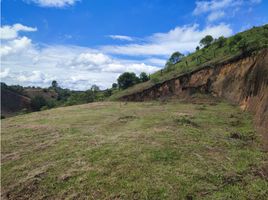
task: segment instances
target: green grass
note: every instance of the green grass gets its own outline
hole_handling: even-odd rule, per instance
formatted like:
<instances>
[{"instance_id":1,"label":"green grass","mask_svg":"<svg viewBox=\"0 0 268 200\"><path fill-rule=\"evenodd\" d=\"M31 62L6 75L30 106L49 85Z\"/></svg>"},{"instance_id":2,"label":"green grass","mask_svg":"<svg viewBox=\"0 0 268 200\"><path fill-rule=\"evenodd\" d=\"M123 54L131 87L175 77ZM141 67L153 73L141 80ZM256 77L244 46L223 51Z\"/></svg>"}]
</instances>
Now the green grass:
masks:
<instances>
[{"instance_id":1,"label":"green grass","mask_svg":"<svg viewBox=\"0 0 268 200\"><path fill-rule=\"evenodd\" d=\"M195 104L172 101L167 103L156 102L138 103L105 102L60 108L18 116L2 120L1 157L2 161L1 172L2 195L12 199L145 199L256 199L263 200L268 198L268 184L263 175L262 169L267 161L267 155L260 150L259 139L253 129L250 115L225 102L215 102L209 99L207 103ZM240 134L238 138L232 137L234 133Z\"/></svg>"},{"instance_id":2,"label":"green grass","mask_svg":"<svg viewBox=\"0 0 268 200\"><path fill-rule=\"evenodd\" d=\"M151 80L146 82L135 85L132 87L125 90L117 91L112 95L111 100L118 99L123 96L135 93L149 88L158 83L160 83L178 76L185 73L189 72L207 65L214 65L217 63L222 62L231 58L237 56L241 54L241 50L239 48L239 42L244 39L255 52L256 52L264 48L268 48L268 24L260 27L255 27L249 30L239 33L234 36L227 38L223 46L219 48L219 43L216 41L211 45L209 47L203 48L188 55L183 58L182 61L174 65L172 65L167 68L163 67L162 72L160 70L151 75ZM241 40L235 43L233 42L235 37L241 36Z\"/></svg>"}]
</instances>

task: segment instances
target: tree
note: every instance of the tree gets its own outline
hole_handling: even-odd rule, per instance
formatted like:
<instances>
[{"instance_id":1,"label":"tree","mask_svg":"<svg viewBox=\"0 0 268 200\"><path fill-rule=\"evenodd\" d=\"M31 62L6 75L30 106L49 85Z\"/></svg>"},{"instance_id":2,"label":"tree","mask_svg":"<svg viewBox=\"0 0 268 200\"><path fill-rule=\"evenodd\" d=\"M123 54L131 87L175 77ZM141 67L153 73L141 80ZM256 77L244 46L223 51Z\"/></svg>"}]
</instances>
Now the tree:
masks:
<instances>
[{"instance_id":1,"label":"tree","mask_svg":"<svg viewBox=\"0 0 268 200\"><path fill-rule=\"evenodd\" d=\"M53 80L51 84L52 89L53 88L57 88L58 86L58 84L56 80Z\"/></svg>"},{"instance_id":2,"label":"tree","mask_svg":"<svg viewBox=\"0 0 268 200\"><path fill-rule=\"evenodd\" d=\"M199 51L200 49L200 47L198 45L196 48L196 51Z\"/></svg>"},{"instance_id":3,"label":"tree","mask_svg":"<svg viewBox=\"0 0 268 200\"><path fill-rule=\"evenodd\" d=\"M144 72L141 72L140 77L139 75L140 82L145 82L149 80L149 76Z\"/></svg>"},{"instance_id":4,"label":"tree","mask_svg":"<svg viewBox=\"0 0 268 200\"><path fill-rule=\"evenodd\" d=\"M177 51L178 52L174 52L169 59L169 63L170 62L173 64L175 64L181 60L184 56L183 54Z\"/></svg>"},{"instance_id":5,"label":"tree","mask_svg":"<svg viewBox=\"0 0 268 200\"><path fill-rule=\"evenodd\" d=\"M57 90L56 91L58 95L57 98L57 100L64 101L66 101L71 95L71 91L68 89L63 89L59 87L55 89Z\"/></svg>"},{"instance_id":6,"label":"tree","mask_svg":"<svg viewBox=\"0 0 268 200\"><path fill-rule=\"evenodd\" d=\"M223 36L222 36L218 38L217 43L219 48L222 48L224 46L227 39Z\"/></svg>"},{"instance_id":7,"label":"tree","mask_svg":"<svg viewBox=\"0 0 268 200\"><path fill-rule=\"evenodd\" d=\"M108 89L104 90L103 94L105 98L106 97L110 97L112 94L112 89Z\"/></svg>"},{"instance_id":8,"label":"tree","mask_svg":"<svg viewBox=\"0 0 268 200\"><path fill-rule=\"evenodd\" d=\"M249 54L253 52L253 51L258 49L260 44L259 43L258 41L248 41L248 40L244 38L242 39L241 39L237 45L239 50L244 54Z\"/></svg>"},{"instance_id":9,"label":"tree","mask_svg":"<svg viewBox=\"0 0 268 200\"><path fill-rule=\"evenodd\" d=\"M95 92L91 90L88 90L84 92L73 92L69 98L67 100L66 105L75 105L88 103L96 101L95 100L96 96Z\"/></svg>"},{"instance_id":10,"label":"tree","mask_svg":"<svg viewBox=\"0 0 268 200\"><path fill-rule=\"evenodd\" d=\"M118 85L119 89L125 89L134 85L138 83L139 83L139 79L136 75L136 74L132 72L133 73L129 72L123 72L125 73L121 74L117 80L118 81Z\"/></svg>"},{"instance_id":11,"label":"tree","mask_svg":"<svg viewBox=\"0 0 268 200\"><path fill-rule=\"evenodd\" d=\"M172 66L173 66L172 62L169 61L171 60L168 60L165 65L165 69L168 71L172 70ZM161 69L161 75L162 77L162 72L163 72Z\"/></svg>"},{"instance_id":12,"label":"tree","mask_svg":"<svg viewBox=\"0 0 268 200\"><path fill-rule=\"evenodd\" d=\"M238 44L241 39L242 41L242 36L240 35L235 35L231 40L229 44L230 46L231 47L232 47Z\"/></svg>"},{"instance_id":13,"label":"tree","mask_svg":"<svg viewBox=\"0 0 268 200\"><path fill-rule=\"evenodd\" d=\"M243 39L239 41L238 45L238 49L242 51L242 53L245 53L246 52L248 48L248 44L246 40L247 39Z\"/></svg>"},{"instance_id":14,"label":"tree","mask_svg":"<svg viewBox=\"0 0 268 200\"><path fill-rule=\"evenodd\" d=\"M96 84L93 84L91 87L91 91L96 92L100 91L99 85L98 87Z\"/></svg>"},{"instance_id":15,"label":"tree","mask_svg":"<svg viewBox=\"0 0 268 200\"><path fill-rule=\"evenodd\" d=\"M47 105L47 103L46 99L42 96L35 96L31 101L31 106L34 111L40 111L40 110L42 107Z\"/></svg>"},{"instance_id":16,"label":"tree","mask_svg":"<svg viewBox=\"0 0 268 200\"><path fill-rule=\"evenodd\" d=\"M203 39L200 40L200 45L206 47L207 47L212 44L213 40L214 40L212 36L210 35L205 36Z\"/></svg>"},{"instance_id":17,"label":"tree","mask_svg":"<svg viewBox=\"0 0 268 200\"><path fill-rule=\"evenodd\" d=\"M117 83L113 83L112 85L112 89L117 89L118 85Z\"/></svg>"}]
</instances>

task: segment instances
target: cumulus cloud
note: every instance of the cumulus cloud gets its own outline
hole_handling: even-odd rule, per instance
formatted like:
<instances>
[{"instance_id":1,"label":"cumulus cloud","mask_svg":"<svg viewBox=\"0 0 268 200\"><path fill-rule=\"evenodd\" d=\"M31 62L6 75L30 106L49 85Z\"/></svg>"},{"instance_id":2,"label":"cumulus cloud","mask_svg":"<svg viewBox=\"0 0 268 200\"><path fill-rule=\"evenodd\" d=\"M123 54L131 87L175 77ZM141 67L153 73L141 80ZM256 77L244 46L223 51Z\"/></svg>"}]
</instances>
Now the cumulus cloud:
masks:
<instances>
[{"instance_id":1,"label":"cumulus cloud","mask_svg":"<svg viewBox=\"0 0 268 200\"><path fill-rule=\"evenodd\" d=\"M30 38L20 35L24 32L18 32L15 36L2 40L2 44L0 49L1 55L1 66L5 69L2 73L3 81L9 84L33 85L45 87L50 85L50 83L53 79L57 80L62 87L79 90L84 90L90 88L92 84L96 84L103 88L110 87L120 74L126 71L130 71L138 74L142 72L152 73L158 70L159 66L163 66L168 56L175 51L187 52L193 51L198 44L201 38L210 33L213 37L218 37L222 35L227 36L231 35L232 31L228 25L222 24L215 26L209 26L202 29L196 24L194 25L177 27L166 33L157 33L143 39L143 43L132 43L127 45L115 46L104 46L94 49L79 46L63 45L39 45L32 42ZM133 57L128 57L123 59L121 55L135 56ZM22 28L17 28L17 30L22 30ZM115 54L119 54L118 58Z\"/></svg>"},{"instance_id":2,"label":"cumulus cloud","mask_svg":"<svg viewBox=\"0 0 268 200\"><path fill-rule=\"evenodd\" d=\"M109 35L109 37L115 40L129 41L133 41L134 39L133 38L129 36L119 35Z\"/></svg>"},{"instance_id":3,"label":"cumulus cloud","mask_svg":"<svg viewBox=\"0 0 268 200\"><path fill-rule=\"evenodd\" d=\"M2 70L1 68L0 75L1 80L2 78L6 78L9 74L10 70L9 68L6 68Z\"/></svg>"},{"instance_id":4,"label":"cumulus cloud","mask_svg":"<svg viewBox=\"0 0 268 200\"><path fill-rule=\"evenodd\" d=\"M6 25L1 27L0 30L0 39L4 40L13 39L18 37L18 33L21 32L33 32L38 30L36 29L38 28L25 26L21 24L13 24L15 25L11 26Z\"/></svg>"},{"instance_id":5,"label":"cumulus cloud","mask_svg":"<svg viewBox=\"0 0 268 200\"><path fill-rule=\"evenodd\" d=\"M31 85L48 86L53 79L56 79L60 84L63 87L79 90L89 89L93 83L105 88L110 87L112 83L116 81L117 77L122 73L126 71L131 71L138 74L143 71L150 73L157 71L160 68L136 61L129 61L113 58L100 52L96 53L95 51L88 48L84 48L72 46L48 46L39 49L32 45L32 51L35 51L34 56L30 56L26 53L20 51L20 55L16 54L10 54L4 57L2 61L3 66L11 68L15 71L21 71L20 75L9 74L10 77L5 77L6 79L22 85ZM10 80L11 76L12 80Z\"/></svg>"},{"instance_id":6,"label":"cumulus cloud","mask_svg":"<svg viewBox=\"0 0 268 200\"><path fill-rule=\"evenodd\" d=\"M243 6L247 6L261 3L261 0L204 0L206 1L202 0L203 1L198 0L197 2L196 0L196 5L194 10L193 13L195 15L208 14L207 19L210 23L211 22L215 21L225 16L226 12L232 13L230 12L239 10L239 8Z\"/></svg>"},{"instance_id":7,"label":"cumulus cloud","mask_svg":"<svg viewBox=\"0 0 268 200\"><path fill-rule=\"evenodd\" d=\"M75 64L79 64L94 65L102 65L107 64L112 61L111 60L108 56L101 53L82 53L76 58L75 59L73 63Z\"/></svg>"},{"instance_id":8,"label":"cumulus cloud","mask_svg":"<svg viewBox=\"0 0 268 200\"><path fill-rule=\"evenodd\" d=\"M49 78L46 75L40 71L33 71L31 72L26 72L25 74L25 72L17 76L17 80L21 82L33 84L39 83L40 84L45 83L49 83L53 80Z\"/></svg>"},{"instance_id":9,"label":"cumulus cloud","mask_svg":"<svg viewBox=\"0 0 268 200\"><path fill-rule=\"evenodd\" d=\"M42 7L55 7L60 8L73 5L77 2L81 0L25 0L28 2L32 2Z\"/></svg>"},{"instance_id":10,"label":"cumulus cloud","mask_svg":"<svg viewBox=\"0 0 268 200\"><path fill-rule=\"evenodd\" d=\"M243 2L240 0L212 0L208 1L196 1L196 6L193 12L194 15L198 15L204 13L205 13L222 9L233 6L238 5L239 5Z\"/></svg>"},{"instance_id":11,"label":"cumulus cloud","mask_svg":"<svg viewBox=\"0 0 268 200\"><path fill-rule=\"evenodd\" d=\"M40 45L33 43L31 39L25 36L20 36L20 31L25 30L32 31L35 29L21 25L8 26L17 31L14 35L1 40L2 44L0 48L2 70L0 76L3 81L9 84L32 85L45 87L50 85L51 81L55 79L64 87L79 90L89 89L93 83L105 88L110 87L120 74L126 71L134 72L138 74L144 71L148 73L154 72L159 69L156 66L147 64L139 61L119 59L104 53L97 49L92 49L84 47L64 45L65 46L53 45Z\"/></svg>"},{"instance_id":12,"label":"cumulus cloud","mask_svg":"<svg viewBox=\"0 0 268 200\"><path fill-rule=\"evenodd\" d=\"M212 13L208 15L208 21L213 22L211 21L215 21L225 16L225 12L223 11L214 11L216 12L212 12Z\"/></svg>"},{"instance_id":13,"label":"cumulus cloud","mask_svg":"<svg viewBox=\"0 0 268 200\"><path fill-rule=\"evenodd\" d=\"M215 26L209 26L201 30L198 25L194 24L195 25L187 26L177 27L173 29L166 33L157 33L145 39L146 42L139 44L134 43L126 45L104 46L102 48L103 51L108 53L128 55L136 55L134 56L141 55L167 56L175 51L179 51L185 53L194 50L199 43L200 39L209 34L216 38L220 36L229 36L233 33L229 25L222 24Z\"/></svg>"},{"instance_id":14,"label":"cumulus cloud","mask_svg":"<svg viewBox=\"0 0 268 200\"><path fill-rule=\"evenodd\" d=\"M26 50L27 51L32 44L31 39L28 38L24 36L25 37L17 38L15 39L7 42L3 42L0 49L0 53L1 57L6 56L10 54L14 54L19 53Z\"/></svg>"}]
</instances>

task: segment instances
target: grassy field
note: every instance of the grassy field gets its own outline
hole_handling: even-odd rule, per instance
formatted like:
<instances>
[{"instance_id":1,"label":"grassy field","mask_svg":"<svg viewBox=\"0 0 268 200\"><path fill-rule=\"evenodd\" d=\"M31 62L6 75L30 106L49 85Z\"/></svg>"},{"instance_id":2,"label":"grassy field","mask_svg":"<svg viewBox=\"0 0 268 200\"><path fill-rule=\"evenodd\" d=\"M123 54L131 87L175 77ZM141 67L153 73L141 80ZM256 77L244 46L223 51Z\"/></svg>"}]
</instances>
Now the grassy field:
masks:
<instances>
[{"instance_id":1,"label":"grassy field","mask_svg":"<svg viewBox=\"0 0 268 200\"><path fill-rule=\"evenodd\" d=\"M259 139L252 128L251 116L238 108L227 103L205 98L198 103L194 101L186 103L177 101L136 103L106 102L59 108L15 117L2 120L1 155L1 167L2 199L187 199L251 199L266 200L268 196L267 167L267 154L261 151Z\"/></svg>"}]
</instances>

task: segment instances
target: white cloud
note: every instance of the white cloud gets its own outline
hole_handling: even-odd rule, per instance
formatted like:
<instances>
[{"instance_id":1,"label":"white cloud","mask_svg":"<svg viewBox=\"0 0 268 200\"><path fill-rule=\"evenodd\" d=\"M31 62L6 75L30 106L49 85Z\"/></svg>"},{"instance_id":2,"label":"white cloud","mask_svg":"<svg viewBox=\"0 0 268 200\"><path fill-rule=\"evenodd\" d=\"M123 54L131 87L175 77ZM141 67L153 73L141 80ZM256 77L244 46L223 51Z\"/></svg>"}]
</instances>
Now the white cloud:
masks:
<instances>
[{"instance_id":1,"label":"white cloud","mask_svg":"<svg viewBox=\"0 0 268 200\"><path fill-rule=\"evenodd\" d=\"M213 22L211 21L215 21L225 16L225 12L223 11L217 11L210 13L208 16L208 21Z\"/></svg>"},{"instance_id":2,"label":"white cloud","mask_svg":"<svg viewBox=\"0 0 268 200\"><path fill-rule=\"evenodd\" d=\"M83 53L79 55L74 61L75 64L79 64L94 65L101 65L109 63L112 60L109 57L101 53Z\"/></svg>"},{"instance_id":3,"label":"white cloud","mask_svg":"<svg viewBox=\"0 0 268 200\"><path fill-rule=\"evenodd\" d=\"M5 40L17 38L18 37L18 33L21 31L28 32L32 32L37 31L37 28L36 28L25 26L21 24L15 24L12 26L7 26L9 25L3 26L0 28L0 39L5 39Z\"/></svg>"},{"instance_id":4,"label":"white cloud","mask_svg":"<svg viewBox=\"0 0 268 200\"><path fill-rule=\"evenodd\" d=\"M229 7L241 4L243 2L240 0L212 0L208 1L196 1L196 6L193 12L194 15L198 15L200 14L209 12L226 8L227 7Z\"/></svg>"},{"instance_id":5,"label":"white cloud","mask_svg":"<svg viewBox=\"0 0 268 200\"><path fill-rule=\"evenodd\" d=\"M8 56L6 55L18 53L26 50L26 51L31 47L32 43L30 39L24 36L25 37L18 38L7 42L3 42L0 49L0 53L1 57L4 56Z\"/></svg>"},{"instance_id":6,"label":"white cloud","mask_svg":"<svg viewBox=\"0 0 268 200\"><path fill-rule=\"evenodd\" d=\"M2 78L6 78L9 74L10 70L9 68L6 68L2 70L1 68L0 75L1 80Z\"/></svg>"},{"instance_id":7,"label":"white cloud","mask_svg":"<svg viewBox=\"0 0 268 200\"><path fill-rule=\"evenodd\" d=\"M41 84L44 83L49 83L54 79L49 79L45 74L40 71L31 71L33 72L24 73L18 76L17 75L17 80L21 82L24 82L32 84L41 83Z\"/></svg>"},{"instance_id":8,"label":"white cloud","mask_svg":"<svg viewBox=\"0 0 268 200\"><path fill-rule=\"evenodd\" d=\"M261 0L200 0L195 2L196 5L194 11L193 10L193 15L197 16L203 14L207 14L207 21L211 23L224 17L224 16L231 17L235 16L235 14L242 8L243 8L247 9L249 5L250 6L261 3Z\"/></svg>"},{"instance_id":9,"label":"white cloud","mask_svg":"<svg viewBox=\"0 0 268 200\"><path fill-rule=\"evenodd\" d=\"M122 73L126 71L130 71L138 74L144 71L148 73L152 73L160 69L156 66L163 66L167 57L175 51L188 52L193 51L198 44L201 38L210 33L213 37L218 37L222 35L227 36L231 35L232 31L228 25L224 24L214 26L209 26L201 30L198 25L178 27L166 33L157 33L143 39L144 43L133 43L128 45L116 46L104 46L97 49L93 49L85 47L65 45L64 46L56 45L39 45L32 42L29 37L17 35L8 39L2 40L3 42L0 49L1 53L1 66L4 69L2 77L4 82L8 84L32 85L44 87L48 87L53 79L57 80L62 87L79 90L84 90L90 88L92 84L96 84L103 88L111 87L111 84L116 81L117 77ZM141 56L139 60L131 59L120 59L112 54Z\"/></svg>"},{"instance_id":10,"label":"white cloud","mask_svg":"<svg viewBox=\"0 0 268 200\"><path fill-rule=\"evenodd\" d=\"M140 55L144 56L146 55L163 56L167 56L175 51L179 51L185 53L194 50L199 43L200 40L205 36L209 34L216 38L220 36L229 36L233 33L229 25L222 24L215 26L209 26L200 31L198 24L194 24L196 25L188 26L178 27L166 33L157 33L147 38L146 37L147 42L140 44L134 43L126 45L107 46L103 46L102 49L104 52L116 54L131 55L136 55L134 56Z\"/></svg>"},{"instance_id":11,"label":"white cloud","mask_svg":"<svg viewBox=\"0 0 268 200\"><path fill-rule=\"evenodd\" d=\"M152 57L152 58L145 59L145 62L148 63L152 64L153 65L162 66L160 67L164 66L167 61L167 59L163 59L155 58Z\"/></svg>"},{"instance_id":12,"label":"white cloud","mask_svg":"<svg viewBox=\"0 0 268 200\"><path fill-rule=\"evenodd\" d=\"M196 6L193 12L194 15L208 14L207 19L210 23L221 18L224 16L233 16L235 12L236 12L242 7L247 7L252 5L261 3L261 0L208 0L202 1L198 0L197 2L196 0ZM226 15L226 13L230 13L230 15Z\"/></svg>"},{"instance_id":13,"label":"white cloud","mask_svg":"<svg viewBox=\"0 0 268 200\"><path fill-rule=\"evenodd\" d=\"M0 48L1 58L1 66L3 69L0 76L6 84L18 84L26 86L31 85L45 87L49 86L52 80L56 79L62 87L64 87L79 90L85 90L90 88L92 84L96 84L104 88L111 87L111 84L116 81L117 77L122 73L126 71L131 71L138 74L143 71L151 73L159 69L155 66L146 64L140 61L119 59L112 57L104 53L97 49L93 49L77 46L70 46L48 45L42 46L32 43L31 39L25 36L20 36L17 34L7 39L1 40L2 44ZM16 30L22 30L15 25L9 27L17 27Z\"/></svg>"},{"instance_id":14,"label":"white cloud","mask_svg":"<svg viewBox=\"0 0 268 200\"><path fill-rule=\"evenodd\" d=\"M33 2L42 7L55 7L59 8L73 5L77 2L81 0L25 0L28 2Z\"/></svg>"},{"instance_id":15,"label":"white cloud","mask_svg":"<svg viewBox=\"0 0 268 200\"><path fill-rule=\"evenodd\" d=\"M129 36L119 35L109 35L109 37L115 40L131 41L135 40L133 38Z\"/></svg>"}]
</instances>

